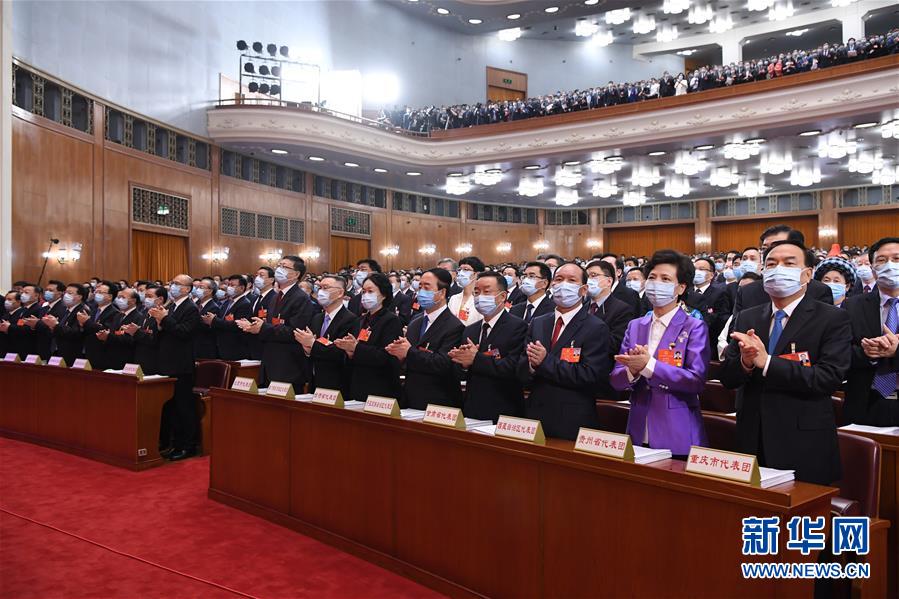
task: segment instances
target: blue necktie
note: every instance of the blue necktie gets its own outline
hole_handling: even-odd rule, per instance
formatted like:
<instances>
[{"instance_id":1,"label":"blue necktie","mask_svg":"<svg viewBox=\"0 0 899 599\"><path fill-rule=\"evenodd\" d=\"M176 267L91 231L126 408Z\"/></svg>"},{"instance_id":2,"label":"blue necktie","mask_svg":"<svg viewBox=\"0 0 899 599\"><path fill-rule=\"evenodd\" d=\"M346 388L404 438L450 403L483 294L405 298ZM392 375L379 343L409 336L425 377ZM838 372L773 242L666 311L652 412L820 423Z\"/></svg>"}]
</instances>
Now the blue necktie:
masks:
<instances>
[{"instance_id":1,"label":"blue necktie","mask_svg":"<svg viewBox=\"0 0 899 599\"><path fill-rule=\"evenodd\" d=\"M329 326L331 319L330 320L330 315L326 312L324 316L324 318L321 330L320 337L324 337Z\"/></svg>"},{"instance_id":2,"label":"blue necktie","mask_svg":"<svg viewBox=\"0 0 899 599\"><path fill-rule=\"evenodd\" d=\"M422 339L426 332L426 330L428 326L428 318L427 314L424 314L422 319L422 323L420 331L419 340L419 341Z\"/></svg>"},{"instance_id":3,"label":"blue necktie","mask_svg":"<svg viewBox=\"0 0 899 599\"><path fill-rule=\"evenodd\" d=\"M784 310L779 310L774 314L775 320L774 325L769 339L768 348L768 354L773 355L780 337L783 331L783 319L787 316Z\"/></svg>"},{"instance_id":4,"label":"blue necktie","mask_svg":"<svg viewBox=\"0 0 899 599\"><path fill-rule=\"evenodd\" d=\"M890 396L896 391L897 373L893 372L876 375L873 380L872 384L872 388L885 398ZM899 314L897 314L897 298L891 298L887 300L888 308L885 323L886 327L895 334L899 328Z\"/></svg>"}]
</instances>

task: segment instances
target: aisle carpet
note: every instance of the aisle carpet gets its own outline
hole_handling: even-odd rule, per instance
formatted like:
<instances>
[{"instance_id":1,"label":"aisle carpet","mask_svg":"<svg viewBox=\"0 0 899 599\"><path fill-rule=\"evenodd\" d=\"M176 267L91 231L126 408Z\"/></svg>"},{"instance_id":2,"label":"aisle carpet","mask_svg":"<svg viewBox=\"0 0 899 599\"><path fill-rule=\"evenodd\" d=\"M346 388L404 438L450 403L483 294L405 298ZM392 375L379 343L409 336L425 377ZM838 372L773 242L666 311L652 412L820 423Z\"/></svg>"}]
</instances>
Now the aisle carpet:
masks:
<instances>
[{"instance_id":1,"label":"aisle carpet","mask_svg":"<svg viewBox=\"0 0 899 599\"><path fill-rule=\"evenodd\" d=\"M406 579L309 538L207 499L209 458L196 458L141 472L132 472L37 446L0 438L0 597L34 598L127 597L318 597L351 598L437 597L437 594Z\"/></svg>"}]
</instances>

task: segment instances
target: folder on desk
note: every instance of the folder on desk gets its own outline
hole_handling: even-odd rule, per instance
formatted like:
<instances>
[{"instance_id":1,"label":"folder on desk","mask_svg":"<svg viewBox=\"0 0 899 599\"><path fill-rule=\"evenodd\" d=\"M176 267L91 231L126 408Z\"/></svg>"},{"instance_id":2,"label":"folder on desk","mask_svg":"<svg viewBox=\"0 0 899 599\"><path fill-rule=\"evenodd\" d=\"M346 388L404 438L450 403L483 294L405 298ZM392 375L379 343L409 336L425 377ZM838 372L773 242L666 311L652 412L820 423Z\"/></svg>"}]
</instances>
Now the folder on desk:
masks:
<instances>
[{"instance_id":1,"label":"folder on desk","mask_svg":"<svg viewBox=\"0 0 899 599\"><path fill-rule=\"evenodd\" d=\"M638 464L647 464L670 458L673 456L669 449L653 449L635 445L633 446L634 454L634 462Z\"/></svg>"},{"instance_id":2,"label":"folder on desk","mask_svg":"<svg viewBox=\"0 0 899 599\"><path fill-rule=\"evenodd\" d=\"M419 421L423 420L425 414L425 410L420 410L408 408L401 410L401 415L402 419L407 420Z\"/></svg>"},{"instance_id":3,"label":"folder on desk","mask_svg":"<svg viewBox=\"0 0 899 599\"><path fill-rule=\"evenodd\" d=\"M840 427L839 430L851 432L857 432L895 436L899 436L899 427L881 427L855 424L851 424Z\"/></svg>"},{"instance_id":4,"label":"folder on desk","mask_svg":"<svg viewBox=\"0 0 899 599\"><path fill-rule=\"evenodd\" d=\"M793 481L795 477L795 470L779 470L760 466L759 469L761 479L760 484L761 488L767 488L788 482Z\"/></svg>"}]
</instances>

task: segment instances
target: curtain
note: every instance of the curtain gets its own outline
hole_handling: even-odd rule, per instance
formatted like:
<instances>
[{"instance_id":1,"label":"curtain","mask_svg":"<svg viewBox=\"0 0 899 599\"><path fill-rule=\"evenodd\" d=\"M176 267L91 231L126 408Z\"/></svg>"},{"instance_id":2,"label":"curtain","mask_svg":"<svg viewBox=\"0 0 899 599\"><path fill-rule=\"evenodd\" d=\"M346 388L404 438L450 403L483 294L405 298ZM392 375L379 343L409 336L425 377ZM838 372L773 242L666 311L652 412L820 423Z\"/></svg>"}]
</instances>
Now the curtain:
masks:
<instances>
[{"instance_id":1,"label":"curtain","mask_svg":"<svg viewBox=\"0 0 899 599\"><path fill-rule=\"evenodd\" d=\"M131 273L133 279L169 281L175 275L188 273L187 238L177 236L134 230L132 234L132 250Z\"/></svg>"}]
</instances>

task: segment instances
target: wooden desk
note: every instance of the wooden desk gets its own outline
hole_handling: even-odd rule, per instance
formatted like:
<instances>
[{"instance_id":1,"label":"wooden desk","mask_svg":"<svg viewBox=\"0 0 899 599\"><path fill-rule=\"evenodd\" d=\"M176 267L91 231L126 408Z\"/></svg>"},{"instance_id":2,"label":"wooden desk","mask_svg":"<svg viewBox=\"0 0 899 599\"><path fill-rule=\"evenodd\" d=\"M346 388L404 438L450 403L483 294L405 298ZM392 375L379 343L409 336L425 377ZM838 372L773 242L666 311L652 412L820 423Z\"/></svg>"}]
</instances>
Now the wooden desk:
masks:
<instances>
[{"instance_id":1,"label":"wooden desk","mask_svg":"<svg viewBox=\"0 0 899 599\"><path fill-rule=\"evenodd\" d=\"M544 447L357 412L213 388L212 435L216 449L211 458L209 497L314 537L448 594L502 597L571 597L587 595L663 597L812 596L812 582L791 580L743 580L740 568L742 518L749 516L781 516L780 554L771 561L809 561L817 558L786 550L786 521L793 515L828 516L835 489L802 483L790 483L766 490L685 474L683 462L668 460L645 466L575 453L571 442L552 440Z\"/></svg>"},{"instance_id":2,"label":"wooden desk","mask_svg":"<svg viewBox=\"0 0 899 599\"><path fill-rule=\"evenodd\" d=\"M7 437L24 440L133 470L142 470L163 463L158 451L159 429L162 406L173 394L174 380L169 378L140 381L130 376L64 368L0 362L0 387L3 391L0 401L0 434Z\"/></svg>"},{"instance_id":3,"label":"wooden desk","mask_svg":"<svg viewBox=\"0 0 899 599\"><path fill-rule=\"evenodd\" d=\"M881 445L881 484L879 517L890 522L887 545L888 575L888 597L899 597L899 539L899 436L885 435L855 431L842 431L850 434L862 436L875 440Z\"/></svg>"}]
</instances>

